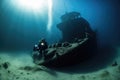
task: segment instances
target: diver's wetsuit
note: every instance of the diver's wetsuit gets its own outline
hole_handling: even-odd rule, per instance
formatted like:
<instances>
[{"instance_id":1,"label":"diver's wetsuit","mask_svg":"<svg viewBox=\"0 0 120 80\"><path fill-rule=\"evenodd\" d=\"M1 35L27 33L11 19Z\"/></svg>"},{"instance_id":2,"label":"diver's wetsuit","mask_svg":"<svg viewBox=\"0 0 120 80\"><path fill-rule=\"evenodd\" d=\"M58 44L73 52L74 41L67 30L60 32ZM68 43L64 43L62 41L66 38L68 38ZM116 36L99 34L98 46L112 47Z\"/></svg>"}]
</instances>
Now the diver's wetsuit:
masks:
<instances>
[{"instance_id":1,"label":"diver's wetsuit","mask_svg":"<svg viewBox=\"0 0 120 80\"><path fill-rule=\"evenodd\" d=\"M43 59L45 56L45 49L49 48L48 47L48 46L47 42L45 40L41 40L38 45L39 49L40 57L42 54Z\"/></svg>"}]
</instances>

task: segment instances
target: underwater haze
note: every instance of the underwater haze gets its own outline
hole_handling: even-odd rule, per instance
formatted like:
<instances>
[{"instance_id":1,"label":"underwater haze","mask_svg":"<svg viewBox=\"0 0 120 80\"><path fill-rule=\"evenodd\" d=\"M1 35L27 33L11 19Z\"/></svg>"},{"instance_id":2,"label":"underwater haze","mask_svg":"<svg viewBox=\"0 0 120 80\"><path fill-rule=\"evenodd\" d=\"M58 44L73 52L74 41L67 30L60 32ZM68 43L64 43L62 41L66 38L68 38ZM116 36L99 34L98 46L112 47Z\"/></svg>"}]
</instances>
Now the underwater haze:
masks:
<instances>
[{"instance_id":1,"label":"underwater haze","mask_svg":"<svg viewBox=\"0 0 120 80\"><path fill-rule=\"evenodd\" d=\"M120 0L0 0L0 80L120 80ZM48 53L48 58L49 58L49 52L52 53L52 57L46 60L46 56L41 56L43 57L38 56L39 52L33 51L34 44L38 44L39 40L45 38L48 44L53 44L58 42L62 40L63 36L61 31L57 28L57 24L62 23L61 16L70 12L79 12L82 17L87 21L88 21L91 28L95 33L95 37L93 36L90 41L86 38L76 44L77 45L78 43L80 48L75 49L77 47L73 44L71 48L68 43L66 48L63 44L60 47L56 48L49 48L45 51L46 50L39 50L43 53ZM66 67L61 66L60 68L56 69L55 66L49 67L49 63L52 59L56 60L57 57L58 61L55 65L59 65L59 60L66 65L64 62L68 61L68 64L72 62L77 64L70 65ZM44 61L43 65L37 65L37 61L43 63ZM74 53L71 55L67 54L67 58L65 53ZM48 63L48 66L44 66L43 67L44 63ZM96 36L97 38L97 46L96 44ZM62 53L62 58L64 59L60 58ZM69 26L67 26L69 31ZM86 42L85 44L85 40L87 40ZM55 52L54 52L56 49L56 54ZM82 49L81 47L82 44ZM64 57L65 54L65 59Z\"/></svg>"},{"instance_id":2,"label":"underwater haze","mask_svg":"<svg viewBox=\"0 0 120 80\"><path fill-rule=\"evenodd\" d=\"M45 38L49 44L51 44L57 42L62 38L62 34L60 30L56 27L57 24L61 22L61 21L60 17L67 12L70 12L75 11L80 12L82 17L86 19L89 23L92 29L98 32L98 39L100 44L104 44L108 43L112 45L119 45L120 43L120 38L119 34L120 34L119 30L120 24L120 2L117 0L110 1L108 0L51 0L52 2L51 7L48 1L50 0L46 0L46 2L43 0L44 2L43 4L39 4L42 6L38 6L39 8L36 6L28 7L32 5L30 3L28 6L24 6L26 2L22 0L24 4L18 0L0 0L0 49L1 51L18 50L26 50L31 51L34 45L34 44L38 43L38 42L41 38ZM49 30L48 28L49 25ZM68 28L69 30L69 25Z\"/></svg>"}]
</instances>

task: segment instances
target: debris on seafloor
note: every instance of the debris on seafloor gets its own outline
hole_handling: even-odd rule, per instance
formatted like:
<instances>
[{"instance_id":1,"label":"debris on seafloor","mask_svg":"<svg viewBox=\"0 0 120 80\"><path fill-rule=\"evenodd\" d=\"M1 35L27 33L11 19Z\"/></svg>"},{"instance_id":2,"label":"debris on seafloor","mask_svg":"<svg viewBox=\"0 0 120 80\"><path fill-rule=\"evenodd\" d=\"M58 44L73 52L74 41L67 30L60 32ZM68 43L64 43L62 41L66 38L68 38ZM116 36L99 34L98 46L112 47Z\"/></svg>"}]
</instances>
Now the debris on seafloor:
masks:
<instances>
[{"instance_id":1,"label":"debris on seafloor","mask_svg":"<svg viewBox=\"0 0 120 80\"><path fill-rule=\"evenodd\" d=\"M119 73L120 75L120 65L118 66L117 67L117 73Z\"/></svg>"},{"instance_id":2,"label":"debris on seafloor","mask_svg":"<svg viewBox=\"0 0 120 80\"><path fill-rule=\"evenodd\" d=\"M101 78L102 76L102 78L110 76L110 72L106 70L107 71L103 71L100 75Z\"/></svg>"},{"instance_id":3,"label":"debris on seafloor","mask_svg":"<svg viewBox=\"0 0 120 80\"><path fill-rule=\"evenodd\" d=\"M20 67L19 70L30 71L37 72L38 71L45 70L47 69L43 66L23 66L25 67ZM23 74L22 72L21 74Z\"/></svg>"},{"instance_id":4,"label":"debris on seafloor","mask_svg":"<svg viewBox=\"0 0 120 80\"><path fill-rule=\"evenodd\" d=\"M18 69L23 70L29 71L33 69L31 66L24 66L26 67L21 67Z\"/></svg>"},{"instance_id":5,"label":"debris on seafloor","mask_svg":"<svg viewBox=\"0 0 120 80\"><path fill-rule=\"evenodd\" d=\"M9 71L8 69L8 73L11 73L10 69Z\"/></svg>"},{"instance_id":6,"label":"debris on seafloor","mask_svg":"<svg viewBox=\"0 0 120 80\"><path fill-rule=\"evenodd\" d=\"M85 80L87 78L85 76L81 76L82 80Z\"/></svg>"},{"instance_id":7,"label":"debris on seafloor","mask_svg":"<svg viewBox=\"0 0 120 80\"><path fill-rule=\"evenodd\" d=\"M10 63L8 62L6 62L2 64L3 68L6 69L9 67Z\"/></svg>"},{"instance_id":8,"label":"debris on seafloor","mask_svg":"<svg viewBox=\"0 0 120 80\"><path fill-rule=\"evenodd\" d=\"M113 67L118 65L117 61L115 61L112 65Z\"/></svg>"}]
</instances>

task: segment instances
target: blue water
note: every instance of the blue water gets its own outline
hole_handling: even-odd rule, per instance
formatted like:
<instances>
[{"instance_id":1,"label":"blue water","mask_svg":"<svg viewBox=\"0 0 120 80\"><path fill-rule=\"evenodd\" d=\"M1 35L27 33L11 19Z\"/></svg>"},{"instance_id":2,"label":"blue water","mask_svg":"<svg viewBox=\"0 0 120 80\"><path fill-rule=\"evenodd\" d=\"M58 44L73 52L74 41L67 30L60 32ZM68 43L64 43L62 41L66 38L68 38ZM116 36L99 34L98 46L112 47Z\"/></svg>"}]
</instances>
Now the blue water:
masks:
<instances>
[{"instance_id":1,"label":"blue water","mask_svg":"<svg viewBox=\"0 0 120 80\"><path fill-rule=\"evenodd\" d=\"M67 78L71 78L71 73L72 74L75 74L90 73L103 69L109 66L111 66L112 62L116 60L116 58L118 55L116 51L116 49L120 44L120 2L117 0L109 1L111 0L52 0L52 12L50 12L49 7L44 7L49 4L47 3L41 8L43 9L38 9L38 11L33 10L31 11L27 11L26 6L17 8L20 3L18 3L12 4L11 1L18 1L16 0L0 0L0 54L4 55L5 57L4 51L12 57L11 65L12 64L18 65L16 64L22 65L18 63L17 62L14 58L23 63L24 65L24 61L29 62L33 65L31 58L31 53L33 49L34 44L37 44L38 42L41 38L45 38L47 40L48 44L50 44L58 42L62 39L62 34L60 30L56 27L57 24L61 22L61 21L60 17L67 12L70 12L75 11L80 12L82 17L86 19L89 23L92 29L97 32L98 43L99 47L98 52L93 55L93 57L88 61L83 62L76 66L68 67L63 69L57 70L64 73L61 74L61 76L57 76L59 80L63 77L67 76L63 74L65 73L70 74ZM51 22L50 28L48 31L48 23ZM53 69L52 72L53 74L55 69ZM30 54L30 56L24 54ZM47 77L42 76L45 78ZM52 21L49 20L53 19L52 20ZM69 30L69 25L68 28Z\"/></svg>"},{"instance_id":2,"label":"blue water","mask_svg":"<svg viewBox=\"0 0 120 80\"><path fill-rule=\"evenodd\" d=\"M11 3L10 1L6 0L1 0L0 3L0 50L6 51L13 50L32 50L34 44L38 43L38 42L41 38L45 38L49 44L51 44L57 42L62 38L62 34L60 30L56 27L57 24L61 22L60 17L67 12L76 11L81 13L81 16L85 18L89 23L92 29L97 31L99 36L98 35L99 43L102 44L109 44L116 45L120 44L119 39L120 41L119 33L120 19L119 12L120 14L119 3L117 0L113 1L109 1L105 0L106 1L97 0L99 1L91 0L92 1L86 0L65 0L67 1L61 0L52 0L52 5L53 3L52 10L52 22L51 29L49 32L47 29L48 21L48 17L49 11L48 13L48 8L45 7L41 9L39 13L38 13L34 11L26 11L26 9L23 9L17 8L17 5L21 3L16 3L16 6L12 4Z\"/></svg>"}]
</instances>

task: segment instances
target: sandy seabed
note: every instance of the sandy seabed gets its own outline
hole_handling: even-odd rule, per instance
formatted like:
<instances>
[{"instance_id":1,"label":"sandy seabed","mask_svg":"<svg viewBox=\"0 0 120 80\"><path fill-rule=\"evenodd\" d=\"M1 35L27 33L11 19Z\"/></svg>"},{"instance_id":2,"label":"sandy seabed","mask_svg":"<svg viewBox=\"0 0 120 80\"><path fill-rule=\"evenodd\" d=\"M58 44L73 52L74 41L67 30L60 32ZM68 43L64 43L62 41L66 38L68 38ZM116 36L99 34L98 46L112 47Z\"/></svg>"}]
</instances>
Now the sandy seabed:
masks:
<instances>
[{"instance_id":1,"label":"sandy seabed","mask_svg":"<svg viewBox=\"0 0 120 80\"><path fill-rule=\"evenodd\" d=\"M117 56L113 62L111 62L111 65L109 65L106 67L102 69L87 73L72 73L66 72L66 73L54 70L52 70L43 66L39 66L34 64L30 55L28 54L20 53L11 55L10 53L5 53L1 52L0 55L0 80L120 80L120 55ZM117 65L113 66L112 65L112 64L115 60L117 63ZM118 52L120 53L120 48Z\"/></svg>"}]
</instances>

